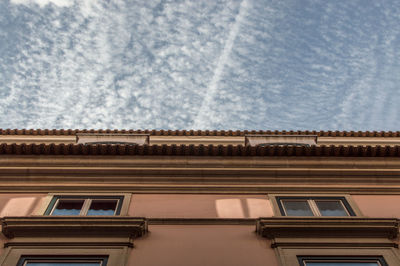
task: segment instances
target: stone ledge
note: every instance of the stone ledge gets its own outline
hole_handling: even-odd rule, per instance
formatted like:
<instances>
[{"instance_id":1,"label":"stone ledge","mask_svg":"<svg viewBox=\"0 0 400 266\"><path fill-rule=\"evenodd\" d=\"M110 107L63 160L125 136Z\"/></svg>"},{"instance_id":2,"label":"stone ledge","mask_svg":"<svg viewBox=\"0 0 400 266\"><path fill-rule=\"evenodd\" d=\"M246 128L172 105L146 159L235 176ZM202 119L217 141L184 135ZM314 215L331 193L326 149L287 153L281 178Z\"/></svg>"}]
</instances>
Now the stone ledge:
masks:
<instances>
[{"instance_id":1,"label":"stone ledge","mask_svg":"<svg viewBox=\"0 0 400 266\"><path fill-rule=\"evenodd\" d=\"M282 237L294 238L299 237L314 237L318 238L333 237L331 238L338 237L354 238L358 237L365 238L386 238L393 239L397 237L399 233L399 219L393 219L355 218L350 217L346 218L310 217L308 218L294 217L272 217L268 218L258 218L256 232L264 237L272 239Z\"/></svg>"},{"instance_id":2,"label":"stone ledge","mask_svg":"<svg viewBox=\"0 0 400 266\"><path fill-rule=\"evenodd\" d=\"M84 217L36 216L28 216L23 217L5 217L1 219L2 229L3 234L8 238L21 237L60 237L64 236L73 237L88 237L92 236L101 237L112 237L116 236L121 237L129 237L133 238L143 236L147 231L147 219L134 217Z\"/></svg>"}]
</instances>

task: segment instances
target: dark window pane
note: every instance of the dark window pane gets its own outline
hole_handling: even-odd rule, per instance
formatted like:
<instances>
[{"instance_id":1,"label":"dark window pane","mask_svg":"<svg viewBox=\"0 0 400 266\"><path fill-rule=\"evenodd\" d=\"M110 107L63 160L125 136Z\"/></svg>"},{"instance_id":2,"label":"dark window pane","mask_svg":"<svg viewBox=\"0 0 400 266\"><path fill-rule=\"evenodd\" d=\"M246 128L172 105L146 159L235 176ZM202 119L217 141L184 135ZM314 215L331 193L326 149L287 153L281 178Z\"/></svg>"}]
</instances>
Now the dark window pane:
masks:
<instances>
[{"instance_id":1,"label":"dark window pane","mask_svg":"<svg viewBox=\"0 0 400 266\"><path fill-rule=\"evenodd\" d=\"M304 265L309 266L379 266L381 265L376 262L308 262Z\"/></svg>"},{"instance_id":2,"label":"dark window pane","mask_svg":"<svg viewBox=\"0 0 400 266\"><path fill-rule=\"evenodd\" d=\"M117 200L93 200L88 211L87 215L114 215L117 204Z\"/></svg>"},{"instance_id":3,"label":"dark window pane","mask_svg":"<svg viewBox=\"0 0 400 266\"><path fill-rule=\"evenodd\" d=\"M53 215L79 215L81 210L84 203L84 200L70 200L60 199L58 202L58 203L52 214Z\"/></svg>"},{"instance_id":4,"label":"dark window pane","mask_svg":"<svg viewBox=\"0 0 400 266\"><path fill-rule=\"evenodd\" d=\"M327 201L321 200L315 200L316 204L321 214L321 216L348 216L348 214L344 208L344 207L340 200L325 200Z\"/></svg>"},{"instance_id":5,"label":"dark window pane","mask_svg":"<svg viewBox=\"0 0 400 266\"><path fill-rule=\"evenodd\" d=\"M28 266L99 266L101 265L100 262L29 262L24 265Z\"/></svg>"},{"instance_id":6,"label":"dark window pane","mask_svg":"<svg viewBox=\"0 0 400 266\"><path fill-rule=\"evenodd\" d=\"M306 200L284 200L282 201L285 208L286 214L288 216L314 216L308 203Z\"/></svg>"}]
</instances>

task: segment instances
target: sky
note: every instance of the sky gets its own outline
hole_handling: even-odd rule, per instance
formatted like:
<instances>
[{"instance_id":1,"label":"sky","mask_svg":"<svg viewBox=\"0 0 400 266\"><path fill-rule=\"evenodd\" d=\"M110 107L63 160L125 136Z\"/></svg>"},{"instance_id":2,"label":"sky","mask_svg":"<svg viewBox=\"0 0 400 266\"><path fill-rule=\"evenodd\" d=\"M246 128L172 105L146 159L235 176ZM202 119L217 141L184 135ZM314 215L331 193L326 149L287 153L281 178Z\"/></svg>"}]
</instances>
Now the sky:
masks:
<instances>
[{"instance_id":1,"label":"sky","mask_svg":"<svg viewBox=\"0 0 400 266\"><path fill-rule=\"evenodd\" d=\"M181 1L161 0L0 0L0 128L159 129L306 130L400 130L400 0L239 0L235 1L205 0Z\"/></svg>"}]
</instances>

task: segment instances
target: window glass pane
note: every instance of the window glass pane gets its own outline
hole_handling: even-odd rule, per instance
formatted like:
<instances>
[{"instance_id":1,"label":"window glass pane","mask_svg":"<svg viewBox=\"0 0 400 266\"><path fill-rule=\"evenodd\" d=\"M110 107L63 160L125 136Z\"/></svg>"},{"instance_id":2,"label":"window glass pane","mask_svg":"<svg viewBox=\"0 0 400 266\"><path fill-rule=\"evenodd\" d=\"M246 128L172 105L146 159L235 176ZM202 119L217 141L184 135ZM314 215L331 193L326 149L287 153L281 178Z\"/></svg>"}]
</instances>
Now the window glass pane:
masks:
<instances>
[{"instance_id":1,"label":"window glass pane","mask_svg":"<svg viewBox=\"0 0 400 266\"><path fill-rule=\"evenodd\" d=\"M58 203L52 214L53 215L79 215L81 210L84 203L84 200L82 199L72 200L60 199L58 202Z\"/></svg>"},{"instance_id":2,"label":"window glass pane","mask_svg":"<svg viewBox=\"0 0 400 266\"><path fill-rule=\"evenodd\" d=\"M88 211L87 215L114 215L118 200L92 200L92 202Z\"/></svg>"},{"instance_id":3,"label":"window glass pane","mask_svg":"<svg viewBox=\"0 0 400 266\"><path fill-rule=\"evenodd\" d=\"M304 265L309 266L379 266L381 265L376 262L308 262Z\"/></svg>"},{"instance_id":4,"label":"window glass pane","mask_svg":"<svg viewBox=\"0 0 400 266\"><path fill-rule=\"evenodd\" d=\"M282 200L286 213L287 216L314 216L308 203L306 200Z\"/></svg>"},{"instance_id":5,"label":"window glass pane","mask_svg":"<svg viewBox=\"0 0 400 266\"><path fill-rule=\"evenodd\" d=\"M340 200L315 200L315 202L322 216L348 216L348 214L344 208L344 207Z\"/></svg>"},{"instance_id":6,"label":"window glass pane","mask_svg":"<svg viewBox=\"0 0 400 266\"><path fill-rule=\"evenodd\" d=\"M100 262L27 262L27 263L23 265L30 266L99 266L101 265Z\"/></svg>"}]
</instances>

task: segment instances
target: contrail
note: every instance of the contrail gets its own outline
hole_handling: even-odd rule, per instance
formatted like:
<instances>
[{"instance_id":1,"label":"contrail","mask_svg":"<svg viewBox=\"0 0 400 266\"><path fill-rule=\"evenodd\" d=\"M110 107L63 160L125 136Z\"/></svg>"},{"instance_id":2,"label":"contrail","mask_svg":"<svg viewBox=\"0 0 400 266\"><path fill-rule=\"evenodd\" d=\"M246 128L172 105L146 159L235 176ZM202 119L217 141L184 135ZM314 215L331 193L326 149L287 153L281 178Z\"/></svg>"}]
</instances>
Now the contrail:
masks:
<instances>
[{"instance_id":1,"label":"contrail","mask_svg":"<svg viewBox=\"0 0 400 266\"><path fill-rule=\"evenodd\" d=\"M225 66L229 57L242 22L244 19L247 7L247 0L243 0L239 7L239 11L235 19L235 22L229 33L229 35L224 47L221 55L218 60L217 65L215 69L213 77L207 89L206 94L203 100L196 117L194 120L192 128L195 129L204 129L209 127L211 118L209 112L208 112L211 108L210 104L211 104L214 97L216 93L218 88L218 84L220 80Z\"/></svg>"}]
</instances>

